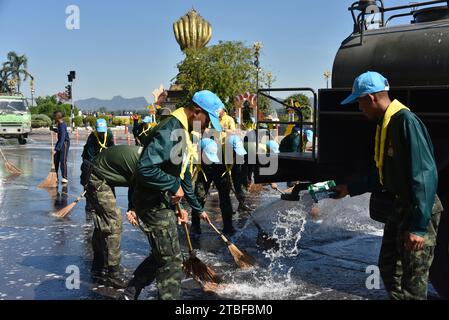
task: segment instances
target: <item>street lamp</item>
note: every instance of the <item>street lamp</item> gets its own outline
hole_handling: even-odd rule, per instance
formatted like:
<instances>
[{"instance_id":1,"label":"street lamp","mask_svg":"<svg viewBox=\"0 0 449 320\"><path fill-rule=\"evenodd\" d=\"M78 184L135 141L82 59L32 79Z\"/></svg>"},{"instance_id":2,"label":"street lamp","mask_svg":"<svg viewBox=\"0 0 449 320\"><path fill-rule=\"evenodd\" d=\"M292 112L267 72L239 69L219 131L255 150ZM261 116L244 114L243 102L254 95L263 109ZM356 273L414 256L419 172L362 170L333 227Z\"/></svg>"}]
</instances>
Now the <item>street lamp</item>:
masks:
<instances>
[{"instance_id":1,"label":"street lamp","mask_svg":"<svg viewBox=\"0 0 449 320\"><path fill-rule=\"evenodd\" d=\"M326 88L329 88L329 79L331 76L331 72L329 71L325 71L323 75L326 81Z\"/></svg>"},{"instance_id":2,"label":"street lamp","mask_svg":"<svg viewBox=\"0 0 449 320\"><path fill-rule=\"evenodd\" d=\"M260 62L259 60L260 56L260 52L263 46L262 43L257 41L257 42L254 43L253 46L254 51L255 59L254 65L256 66L256 92L258 92L259 86L259 72L261 71L260 66Z\"/></svg>"},{"instance_id":3,"label":"street lamp","mask_svg":"<svg viewBox=\"0 0 449 320\"><path fill-rule=\"evenodd\" d=\"M35 106L34 105L34 98L35 90L34 81L34 77L31 76L30 84L31 92L31 107Z\"/></svg>"}]
</instances>

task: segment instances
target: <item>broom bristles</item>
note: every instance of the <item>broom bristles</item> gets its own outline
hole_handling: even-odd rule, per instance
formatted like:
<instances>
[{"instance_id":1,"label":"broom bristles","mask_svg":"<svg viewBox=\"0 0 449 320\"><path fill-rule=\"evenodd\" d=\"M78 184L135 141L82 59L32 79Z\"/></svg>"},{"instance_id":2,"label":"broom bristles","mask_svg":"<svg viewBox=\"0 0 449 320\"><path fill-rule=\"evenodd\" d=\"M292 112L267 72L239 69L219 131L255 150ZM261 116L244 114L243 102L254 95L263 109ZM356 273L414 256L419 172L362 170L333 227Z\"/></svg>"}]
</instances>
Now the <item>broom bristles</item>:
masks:
<instances>
[{"instance_id":1,"label":"broom bristles","mask_svg":"<svg viewBox=\"0 0 449 320\"><path fill-rule=\"evenodd\" d=\"M56 172L52 170L44 181L39 185L37 186L40 188L49 188L56 187L57 185L57 176Z\"/></svg>"},{"instance_id":2,"label":"broom bristles","mask_svg":"<svg viewBox=\"0 0 449 320\"><path fill-rule=\"evenodd\" d=\"M15 175L21 175L23 172L18 168L10 162L8 161L6 162L5 163L5 167L8 172Z\"/></svg>"},{"instance_id":3,"label":"broom bristles","mask_svg":"<svg viewBox=\"0 0 449 320\"><path fill-rule=\"evenodd\" d=\"M246 253L243 252L234 245L235 244L229 243L228 248L236 263L240 268L245 269L251 268L255 266L255 259Z\"/></svg>"},{"instance_id":4,"label":"broom bristles","mask_svg":"<svg viewBox=\"0 0 449 320\"><path fill-rule=\"evenodd\" d=\"M185 273L190 276L195 280L201 283L218 283L221 281L220 279L214 270L205 264L195 256L191 256L188 260L184 261L183 268Z\"/></svg>"},{"instance_id":5,"label":"broom bristles","mask_svg":"<svg viewBox=\"0 0 449 320\"><path fill-rule=\"evenodd\" d=\"M69 214L74 208L77 205L78 201L76 201L72 203L61 209L55 213L54 214L56 217L63 218Z\"/></svg>"}]
</instances>

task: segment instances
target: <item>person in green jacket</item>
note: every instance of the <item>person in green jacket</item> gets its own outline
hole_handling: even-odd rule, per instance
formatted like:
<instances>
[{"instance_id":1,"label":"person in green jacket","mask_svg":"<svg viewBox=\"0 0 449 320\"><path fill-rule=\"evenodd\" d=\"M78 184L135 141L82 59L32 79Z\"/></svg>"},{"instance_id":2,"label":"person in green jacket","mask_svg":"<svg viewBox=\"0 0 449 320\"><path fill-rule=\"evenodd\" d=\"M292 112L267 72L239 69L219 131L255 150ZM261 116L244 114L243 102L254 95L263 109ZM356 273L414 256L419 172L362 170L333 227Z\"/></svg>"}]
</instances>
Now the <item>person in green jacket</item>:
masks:
<instances>
[{"instance_id":1,"label":"person in green jacket","mask_svg":"<svg viewBox=\"0 0 449 320\"><path fill-rule=\"evenodd\" d=\"M152 128L151 118L150 116L146 116L145 118L144 116L143 122L138 126L137 131L136 141L136 145L141 146L146 146L149 140L150 134L151 131L153 127Z\"/></svg>"},{"instance_id":2,"label":"person in green jacket","mask_svg":"<svg viewBox=\"0 0 449 320\"><path fill-rule=\"evenodd\" d=\"M179 216L175 212L175 204L179 203L184 196L193 210L203 220L207 219L207 214L198 203L193 191L191 179L194 153L191 134L197 126L199 131L204 132L210 122L217 131L221 131L218 117L224 106L220 99L212 92L206 90L195 93L189 107L179 109L175 111L152 130L150 139L139 162L137 172L137 182L133 200L137 215L142 224L149 241L152 250L150 256L138 266L122 297L124 300L137 299L142 289L150 284L156 279L159 298L163 300L179 299L181 295L181 282L183 275L181 266L183 261L178 236L177 223L187 223L187 217L184 209Z\"/></svg>"},{"instance_id":3,"label":"person in green jacket","mask_svg":"<svg viewBox=\"0 0 449 320\"><path fill-rule=\"evenodd\" d=\"M85 178L88 174L89 163L92 163L97 155L103 151L114 145L114 138L111 130L108 129L106 121L103 119L98 119L96 122L96 130L89 135L85 145L83 149L82 158L83 161L81 167L81 179L80 179L82 187L86 187L87 182ZM94 210L93 206L87 199L85 209L86 214L90 217Z\"/></svg>"},{"instance_id":4,"label":"person in green jacket","mask_svg":"<svg viewBox=\"0 0 449 320\"><path fill-rule=\"evenodd\" d=\"M223 225L223 233L229 236L234 235L236 231L233 226L232 221L233 210L230 196L231 186L230 175L225 164L222 164L217 154L218 150L218 145L214 140L207 138L203 138L201 141L201 150L204 155L201 162L197 167L197 175L198 177L195 184L195 194L201 205L204 206L206 202L212 182L214 183L219 195L219 202ZM196 234L201 234L200 219L197 215L192 215L192 224L191 231Z\"/></svg>"},{"instance_id":5,"label":"person in green jacket","mask_svg":"<svg viewBox=\"0 0 449 320\"><path fill-rule=\"evenodd\" d=\"M291 134L290 134L283 138L280 144L280 152L287 153L298 152L302 152L301 143L301 137L300 128L297 124L293 129Z\"/></svg>"},{"instance_id":6,"label":"person in green jacket","mask_svg":"<svg viewBox=\"0 0 449 320\"><path fill-rule=\"evenodd\" d=\"M88 181L86 197L93 206L95 210L93 215L94 229L92 237L93 259L91 272L94 279L106 285L110 285L116 288L124 288L127 283L120 267L121 254L120 250L122 226L122 221L121 212L117 205L114 189L116 187L128 187L128 215L134 211L134 206L132 203L132 198L135 182L135 176L138 161L143 151L142 147L134 146L120 145L118 146L113 146L102 152L95 158L90 176Z\"/></svg>"},{"instance_id":7,"label":"person in green jacket","mask_svg":"<svg viewBox=\"0 0 449 320\"><path fill-rule=\"evenodd\" d=\"M441 203L437 196L438 176L431 139L423 122L406 107L397 100L391 101L388 94L389 88L388 81L377 72L368 72L359 76L355 81L352 94L341 104L346 104L358 102L360 110L368 117L377 121L378 125L375 143L375 160L376 168L373 174L367 174L359 180L348 184L335 187L339 198L358 195L368 192L382 191L389 194L393 200L391 210L387 214L379 262L379 267L385 287L391 299L426 299L429 271L432 261L440 215L443 210Z\"/></svg>"}]
</instances>

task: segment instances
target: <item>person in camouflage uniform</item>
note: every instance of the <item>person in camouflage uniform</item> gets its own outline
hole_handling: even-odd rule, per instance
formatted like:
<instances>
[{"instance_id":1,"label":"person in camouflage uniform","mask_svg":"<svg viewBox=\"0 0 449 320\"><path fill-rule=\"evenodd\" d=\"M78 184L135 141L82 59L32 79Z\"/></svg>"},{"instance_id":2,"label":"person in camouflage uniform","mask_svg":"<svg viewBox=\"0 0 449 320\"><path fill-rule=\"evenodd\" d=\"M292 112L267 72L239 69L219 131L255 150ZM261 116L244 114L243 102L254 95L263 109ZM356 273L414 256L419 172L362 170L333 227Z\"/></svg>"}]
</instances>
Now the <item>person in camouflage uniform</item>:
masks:
<instances>
[{"instance_id":1,"label":"person in camouflage uniform","mask_svg":"<svg viewBox=\"0 0 449 320\"><path fill-rule=\"evenodd\" d=\"M150 284L156 279L159 298L163 300L175 300L181 297L182 261L174 205L180 202L185 196L193 210L199 211L201 219L207 219L207 215L197 201L193 192L191 178L194 152L192 146L191 134L195 124L200 123L202 133L208 126L210 121L216 130L221 131L218 116L224 105L217 96L209 91L200 91L193 96L191 106L179 109L163 120L152 131L147 145L139 162L137 172L137 182L133 200L136 210L136 214L141 221L151 247L151 254L137 268L122 297L124 300L137 299L142 289ZM184 209L178 217L178 223L184 223L188 221Z\"/></svg>"},{"instance_id":2,"label":"person in camouflage uniform","mask_svg":"<svg viewBox=\"0 0 449 320\"><path fill-rule=\"evenodd\" d=\"M136 146L132 146L120 145L111 147L99 154L94 161L92 171L88 180L86 197L92 204L95 209L93 215L94 229L92 237L93 258L92 267L92 274L94 278L107 285L110 285L116 288L124 288L126 285L126 281L120 267L121 254L120 250L122 226L121 210L117 206L114 187L128 187L128 212L134 211L134 207L132 203L132 198L135 180L135 173L138 161L142 152L143 148Z\"/></svg>"},{"instance_id":3,"label":"person in camouflage uniform","mask_svg":"<svg viewBox=\"0 0 449 320\"><path fill-rule=\"evenodd\" d=\"M235 232L232 222L233 209L230 197L231 185L230 177L225 164L221 164L217 155L218 149L217 143L211 139L207 138L201 139L201 150L206 157L202 157L202 163L197 165L197 173L198 177L195 186L195 194L200 204L204 206L206 202L210 187L213 181L218 191L220 208L223 221L223 233L229 235L233 235ZM200 219L197 215L192 215L192 225L191 229L193 233L201 234Z\"/></svg>"},{"instance_id":4,"label":"person in camouflage uniform","mask_svg":"<svg viewBox=\"0 0 449 320\"><path fill-rule=\"evenodd\" d=\"M391 207L385 211L385 227L379 261L380 272L386 289L391 299L426 299L429 271L432 264L438 226L443 207L436 193L438 184L438 174L434 157L432 142L425 126L419 118L397 100L391 101L388 94L389 86L388 81L377 72L367 72L358 77L355 81L352 94L342 104L358 102L360 110L367 116L378 121L378 126L375 143L375 156L376 168L372 174L367 174L362 178L347 185L340 185L335 188L341 198L347 195L355 196L368 192L377 192L381 191L391 199Z\"/></svg>"},{"instance_id":5,"label":"person in camouflage uniform","mask_svg":"<svg viewBox=\"0 0 449 320\"><path fill-rule=\"evenodd\" d=\"M114 145L114 137L112 131L107 128L107 122L103 119L98 119L96 122L96 130L90 134L83 149L82 158L83 161L81 167L81 177L80 181L82 186L86 187L87 182L85 177L89 175L88 171L89 163L92 163L97 155L108 148ZM94 210L93 206L90 201L86 199L86 203L85 210L86 214L90 217Z\"/></svg>"}]
</instances>

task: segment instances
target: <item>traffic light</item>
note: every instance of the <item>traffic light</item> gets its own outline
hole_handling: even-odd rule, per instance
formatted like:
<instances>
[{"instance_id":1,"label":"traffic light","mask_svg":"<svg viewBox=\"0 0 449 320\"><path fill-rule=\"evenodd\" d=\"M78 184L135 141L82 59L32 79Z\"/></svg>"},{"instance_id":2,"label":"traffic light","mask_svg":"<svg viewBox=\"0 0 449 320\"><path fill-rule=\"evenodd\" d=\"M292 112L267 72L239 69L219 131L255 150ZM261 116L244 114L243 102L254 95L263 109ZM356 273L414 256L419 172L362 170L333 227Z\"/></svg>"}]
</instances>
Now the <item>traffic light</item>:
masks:
<instances>
[{"instance_id":1,"label":"traffic light","mask_svg":"<svg viewBox=\"0 0 449 320\"><path fill-rule=\"evenodd\" d=\"M74 71L70 71L68 75L68 82L73 82L74 79L76 79L76 72Z\"/></svg>"},{"instance_id":2,"label":"traffic light","mask_svg":"<svg viewBox=\"0 0 449 320\"><path fill-rule=\"evenodd\" d=\"M64 88L66 88L66 91L65 92L69 100L72 98L72 85L68 85Z\"/></svg>"}]
</instances>

